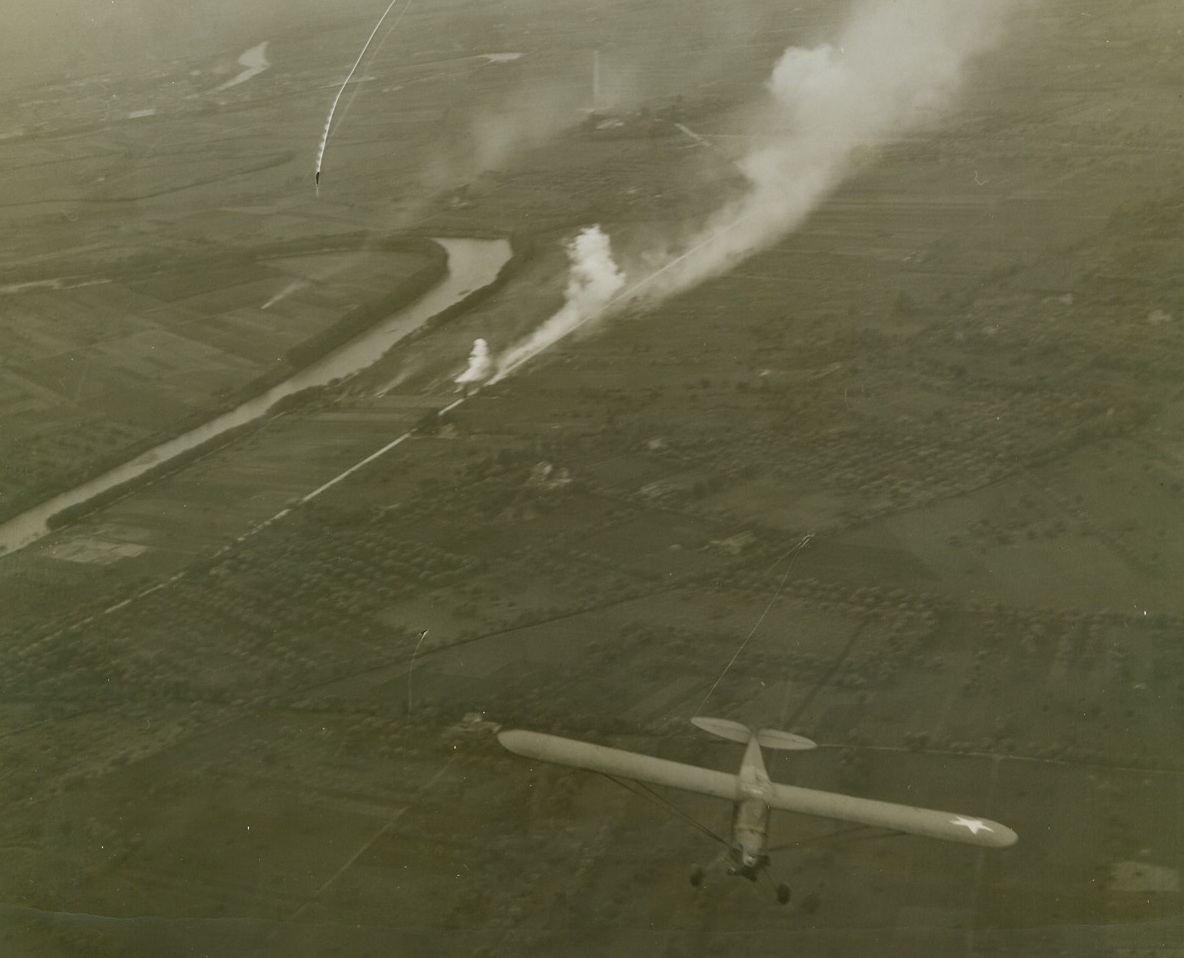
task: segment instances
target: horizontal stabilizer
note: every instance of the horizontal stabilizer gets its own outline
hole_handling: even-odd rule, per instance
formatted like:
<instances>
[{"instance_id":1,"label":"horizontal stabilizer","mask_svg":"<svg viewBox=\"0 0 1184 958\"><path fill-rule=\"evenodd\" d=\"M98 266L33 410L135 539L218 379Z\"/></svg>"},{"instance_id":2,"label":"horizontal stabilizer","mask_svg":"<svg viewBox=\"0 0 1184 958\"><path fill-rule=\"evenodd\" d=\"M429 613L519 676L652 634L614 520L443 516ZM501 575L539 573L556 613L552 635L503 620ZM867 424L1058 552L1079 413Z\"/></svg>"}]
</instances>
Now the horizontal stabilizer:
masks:
<instances>
[{"instance_id":1,"label":"horizontal stabilizer","mask_svg":"<svg viewBox=\"0 0 1184 958\"><path fill-rule=\"evenodd\" d=\"M722 738L742 744L747 744L753 735L752 731L741 723L726 719L707 717L695 717L690 720L696 727ZM802 736L780 730L762 729L756 734L761 747L779 750L803 750L817 748L816 743Z\"/></svg>"},{"instance_id":2,"label":"horizontal stabilizer","mask_svg":"<svg viewBox=\"0 0 1184 958\"><path fill-rule=\"evenodd\" d=\"M742 744L747 744L752 736L751 730L742 724L728 719L705 717L695 717L691 719L693 725L716 736Z\"/></svg>"},{"instance_id":3,"label":"horizontal stabilizer","mask_svg":"<svg viewBox=\"0 0 1184 958\"><path fill-rule=\"evenodd\" d=\"M758 743L763 747L778 750L809 750L817 747L815 742L805 737L781 730L767 729L762 729L757 732Z\"/></svg>"}]
</instances>

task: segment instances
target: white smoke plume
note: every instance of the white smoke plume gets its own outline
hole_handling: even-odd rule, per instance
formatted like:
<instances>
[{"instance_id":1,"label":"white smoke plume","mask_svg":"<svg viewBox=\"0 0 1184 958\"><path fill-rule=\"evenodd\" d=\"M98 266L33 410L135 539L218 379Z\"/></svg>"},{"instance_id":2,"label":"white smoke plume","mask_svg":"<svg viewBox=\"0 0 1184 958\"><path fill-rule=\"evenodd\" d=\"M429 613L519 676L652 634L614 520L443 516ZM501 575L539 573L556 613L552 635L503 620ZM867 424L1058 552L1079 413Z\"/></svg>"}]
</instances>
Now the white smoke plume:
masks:
<instances>
[{"instance_id":1,"label":"white smoke plume","mask_svg":"<svg viewBox=\"0 0 1184 958\"><path fill-rule=\"evenodd\" d=\"M851 167L853 154L933 121L946 110L958 90L968 62L998 41L1008 13L1022 0L862 0L836 42L811 49L791 47L783 54L767 84L772 99L766 126L785 131L751 151L738 162L750 185L743 199L718 212L680 253L625 294L661 298L728 270L738 259L773 243L799 226L810 212L842 180Z\"/></svg>"},{"instance_id":2,"label":"white smoke plume","mask_svg":"<svg viewBox=\"0 0 1184 958\"><path fill-rule=\"evenodd\" d=\"M294 280L285 285L280 291L276 293L259 308L263 309L267 309L276 303L286 298L292 294L311 285L307 280Z\"/></svg>"},{"instance_id":3,"label":"white smoke plume","mask_svg":"<svg viewBox=\"0 0 1184 958\"><path fill-rule=\"evenodd\" d=\"M490 377L494 370L493 358L486 340L478 337L474 342L469 358L467 368L453 380L456 384L462 387L472 384L482 383Z\"/></svg>"},{"instance_id":4,"label":"white smoke plume","mask_svg":"<svg viewBox=\"0 0 1184 958\"><path fill-rule=\"evenodd\" d=\"M512 347L497 360L497 373L490 382L499 381L523 363L590 321L600 317L625 283L625 276L613 259L609 237L597 225L583 229L568 245L567 250L571 262L564 306L525 339Z\"/></svg>"}]
</instances>

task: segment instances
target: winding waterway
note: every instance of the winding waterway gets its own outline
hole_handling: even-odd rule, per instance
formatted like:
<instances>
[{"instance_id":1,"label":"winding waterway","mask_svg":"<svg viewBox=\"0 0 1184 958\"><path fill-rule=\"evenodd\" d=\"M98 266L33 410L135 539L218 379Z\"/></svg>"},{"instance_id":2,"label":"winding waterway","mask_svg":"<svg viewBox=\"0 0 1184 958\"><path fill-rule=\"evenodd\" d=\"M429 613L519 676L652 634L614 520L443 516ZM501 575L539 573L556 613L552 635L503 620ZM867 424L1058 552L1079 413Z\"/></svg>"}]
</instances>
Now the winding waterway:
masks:
<instances>
[{"instance_id":1,"label":"winding waterway","mask_svg":"<svg viewBox=\"0 0 1184 958\"><path fill-rule=\"evenodd\" d=\"M238 85L247 81L265 70L271 65L266 56L268 41L264 42L247 50L238 58L238 63L245 69L232 79L216 88L215 93Z\"/></svg>"},{"instance_id":2,"label":"winding waterway","mask_svg":"<svg viewBox=\"0 0 1184 958\"><path fill-rule=\"evenodd\" d=\"M262 417L278 400L308 388L322 385L351 375L373 364L390 348L434 316L472 292L492 282L513 251L507 240L436 239L448 254L448 274L420 299L271 389L192 430L159 445L122 465L39 505L0 525L0 556L14 552L49 534L48 520L63 509L80 504L127 481L227 431Z\"/></svg>"}]
</instances>

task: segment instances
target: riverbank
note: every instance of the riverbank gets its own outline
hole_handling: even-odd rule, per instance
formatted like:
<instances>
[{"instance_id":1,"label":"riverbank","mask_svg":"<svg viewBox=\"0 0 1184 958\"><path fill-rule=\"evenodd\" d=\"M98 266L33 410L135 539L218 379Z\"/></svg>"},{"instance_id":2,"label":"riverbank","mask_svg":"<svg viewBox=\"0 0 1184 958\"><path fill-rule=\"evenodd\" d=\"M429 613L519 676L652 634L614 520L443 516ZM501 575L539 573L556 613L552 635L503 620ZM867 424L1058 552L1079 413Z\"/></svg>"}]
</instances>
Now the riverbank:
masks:
<instances>
[{"instance_id":1,"label":"riverbank","mask_svg":"<svg viewBox=\"0 0 1184 958\"><path fill-rule=\"evenodd\" d=\"M241 439L262 421L256 420L233 428L173 457L140 475L52 515L46 521L47 532L59 530L133 493L137 490L175 473ZM536 252L534 239L525 234L517 234L509 238L512 254L503 264L492 281L478 287L427 319L399 340L397 345L405 349L462 315L487 301L532 262ZM271 416L293 413L324 400L335 384L330 383L323 386L310 386L279 399L268 411ZM429 410L425 417L434 421L438 410ZM3 543L3 534L0 530L0 547ZM498 238L490 233L489 240Z\"/></svg>"},{"instance_id":2,"label":"riverbank","mask_svg":"<svg viewBox=\"0 0 1184 958\"><path fill-rule=\"evenodd\" d=\"M258 394L176 436L155 445L135 457L16 516L0 526L0 547L9 553L60 527L225 445L232 430L235 436L283 400L306 401L327 385L364 368L440 313L462 308L487 285L505 282L512 271L505 270L514 257L508 241L443 239L436 246L449 264L444 277L429 293L419 289L429 271L425 268L386 297L356 309L318 339L318 356L310 349L301 350L289 368L299 366L279 383L266 382ZM393 308L404 295L409 301L403 310Z\"/></svg>"},{"instance_id":3,"label":"riverbank","mask_svg":"<svg viewBox=\"0 0 1184 958\"><path fill-rule=\"evenodd\" d=\"M182 256L144 253L71 278L70 288L38 290L6 297L5 305L14 317L29 315L28 323L3 335L5 386L0 405L5 427L0 437L0 523L101 475L269 390L385 317L417 299L447 273L445 250L423 236L354 231ZM389 263L393 281L380 295L358 286L366 277L349 273L327 285L317 274L354 258ZM261 309L278 291L298 283L302 287L280 304ZM44 265L21 275L41 277L49 271ZM337 303L348 307L336 316L331 313Z\"/></svg>"}]
</instances>

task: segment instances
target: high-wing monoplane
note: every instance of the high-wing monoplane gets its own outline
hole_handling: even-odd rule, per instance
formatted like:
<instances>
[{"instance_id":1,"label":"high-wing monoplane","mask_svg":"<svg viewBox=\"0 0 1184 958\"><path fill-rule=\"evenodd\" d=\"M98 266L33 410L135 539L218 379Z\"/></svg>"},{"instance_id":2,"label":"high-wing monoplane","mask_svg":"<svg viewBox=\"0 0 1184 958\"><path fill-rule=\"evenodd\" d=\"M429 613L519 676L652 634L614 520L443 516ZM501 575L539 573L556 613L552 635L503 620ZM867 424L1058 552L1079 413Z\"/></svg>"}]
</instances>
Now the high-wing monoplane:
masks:
<instances>
[{"instance_id":1,"label":"high-wing monoplane","mask_svg":"<svg viewBox=\"0 0 1184 958\"><path fill-rule=\"evenodd\" d=\"M728 719L697 717L691 720L699 729L747 746L737 775L604 746L526 730L504 730L497 735L504 748L526 757L595 771L605 775L676 788L730 800L734 805L729 873L753 880L769 865L768 828L771 809L775 809L848 822L865 827L987 847L1006 847L1018 841L1016 833L1002 824L978 817L905 805L771 782L766 770L762 749L801 750L816 748L814 741L792 733L770 729L754 730ZM789 887L780 884L776 891L781 904L789 900ZM702 869L696 869L691 880L696 886L703 879Z\"/></svg>"}]
</instances>

